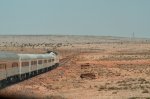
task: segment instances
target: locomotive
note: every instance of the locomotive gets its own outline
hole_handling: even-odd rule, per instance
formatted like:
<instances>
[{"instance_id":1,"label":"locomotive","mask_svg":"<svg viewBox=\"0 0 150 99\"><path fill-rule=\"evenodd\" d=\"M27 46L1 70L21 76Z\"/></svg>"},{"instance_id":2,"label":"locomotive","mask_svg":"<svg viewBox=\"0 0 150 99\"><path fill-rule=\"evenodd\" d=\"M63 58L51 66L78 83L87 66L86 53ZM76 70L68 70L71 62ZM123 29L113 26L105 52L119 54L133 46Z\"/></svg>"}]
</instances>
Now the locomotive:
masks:
<instances>
[{"instance_id":1,"label":"locomotive","mask_svg":"<svg viewBox=\"0 0 150 99\"><path fill-rule=\"evenodd\" d=\"M52 69L57 67L59 65L59 61L58 54L54 52L50 52L43 54L22 54L7 52L0 52L0 87L3 87L6 83L10 83L23 80L31 77L48 71Z\"/></svg>"}]
</instances>

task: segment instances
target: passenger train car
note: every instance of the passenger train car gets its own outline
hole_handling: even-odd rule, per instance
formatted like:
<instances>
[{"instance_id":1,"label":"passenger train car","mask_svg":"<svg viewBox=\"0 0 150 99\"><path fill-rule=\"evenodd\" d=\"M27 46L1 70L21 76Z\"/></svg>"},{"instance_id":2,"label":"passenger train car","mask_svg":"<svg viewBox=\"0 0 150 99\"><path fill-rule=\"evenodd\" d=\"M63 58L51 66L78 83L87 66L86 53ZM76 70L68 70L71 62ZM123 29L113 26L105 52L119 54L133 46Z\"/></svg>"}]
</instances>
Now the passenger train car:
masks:
<instances>
[{"instance_id":1,"label":"passenger train car","mask_svg":"<svg viewBox=\"0 0 150 99\"><path fill-rule=\"evenodd\" d=\"M50 70L58 66L59 64L59 59L57 54L53 52L42 54L22 54L12 53L4 52L0 52L0 87L7 83L15 82L18 81L23 80L25 79L36 75Z\"/></svg>"}]
</instances>

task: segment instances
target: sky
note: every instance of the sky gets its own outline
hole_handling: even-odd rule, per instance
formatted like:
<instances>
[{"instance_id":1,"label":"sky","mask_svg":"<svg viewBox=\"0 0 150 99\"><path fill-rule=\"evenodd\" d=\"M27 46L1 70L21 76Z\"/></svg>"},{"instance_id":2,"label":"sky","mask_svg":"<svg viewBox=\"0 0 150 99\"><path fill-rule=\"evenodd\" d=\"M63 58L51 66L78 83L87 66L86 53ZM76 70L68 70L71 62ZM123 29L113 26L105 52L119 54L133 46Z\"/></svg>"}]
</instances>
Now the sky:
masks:
<instances>
[{"instance_id":1,"label":"sky","mask_svg":"<svg viewBox=\"0 0 150 99\"><path fill-rule=\"evenodd\" d=\"M134 31L135 36L138 37L145 37L150 38L150 0L0 0L0 34L3 35L59 35L87 35L110 36L114 36L131 37Z\"/></svg>"}]
</instances>

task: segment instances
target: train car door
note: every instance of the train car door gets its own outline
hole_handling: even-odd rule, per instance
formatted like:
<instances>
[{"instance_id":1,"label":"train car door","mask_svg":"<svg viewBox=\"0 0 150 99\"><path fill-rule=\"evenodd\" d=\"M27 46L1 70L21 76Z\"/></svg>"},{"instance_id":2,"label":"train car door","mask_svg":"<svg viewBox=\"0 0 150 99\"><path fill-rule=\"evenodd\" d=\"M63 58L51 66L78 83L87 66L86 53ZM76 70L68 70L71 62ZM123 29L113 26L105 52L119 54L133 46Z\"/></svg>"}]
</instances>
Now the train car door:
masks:
<instances>
[{"instance_id":1,"label":"train car door","mask_svg":"<svg viewBox=\"0 0 150 99\"><path fill-rule=\"evenodd\" d=\"M0 63L0 81L6 79L7 75L6 70L6 63Z\"/></svg>"},{"instance_id":2,"label":"train car door","mask_svg":"<svg viewBox=\"0 0 150 99\"><path fill-rule=\"evenodd\" d=\"M18 75L19 73L19 67L18 62L13 62L12 64L12 68L14 75Z\"/></svg>"}]
</instances>

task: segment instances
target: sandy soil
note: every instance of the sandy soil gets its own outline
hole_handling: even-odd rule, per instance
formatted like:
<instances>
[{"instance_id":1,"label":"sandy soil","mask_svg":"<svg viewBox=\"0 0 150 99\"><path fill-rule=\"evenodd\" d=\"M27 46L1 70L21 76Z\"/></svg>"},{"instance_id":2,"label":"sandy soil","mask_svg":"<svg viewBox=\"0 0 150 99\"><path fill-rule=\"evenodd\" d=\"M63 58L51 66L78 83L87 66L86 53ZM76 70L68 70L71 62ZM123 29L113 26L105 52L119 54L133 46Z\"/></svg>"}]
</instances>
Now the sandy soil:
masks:
<instances>
[{"instance_id":1,"label":"sandy soil","mask_svg":"<svg viewBox=\"0 0 150 99\"><path fill-rule=\"evenodd\" d=\"M49 47L44 44L43 46L32 48L31 46L27 45L21 48L20 47L15 47L9 46L9 49L5 49L3 48L9 45L1 46L1 50L17 51L23 53L31 53L37 51L37 53L43 53L46 51L45 48L51 50L53 49L59 53L61 59L74 55L76 55L67 62L67 63L51 71L37 76L26 80L22 82L12 85L0 90L0 94L4 96L16 97L29 98L39 98L62 99L120 99L150 99L150 43L148 39L136 39L132 40L125 38L113 38L109 37L105 38L101 37L84 37L86 38L81 37L82 40L75 42L74 39L65 36L60 40L55 40L58 42L53 42L53 45L58 45ZM66 44L64 41L62 45L60 42L65 40L63 38L69 38ZM54 39L58 39L57 37Z\"/></svg>"}]
</instances>

